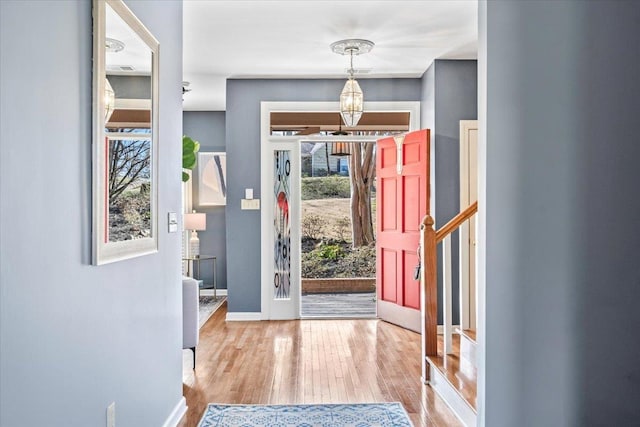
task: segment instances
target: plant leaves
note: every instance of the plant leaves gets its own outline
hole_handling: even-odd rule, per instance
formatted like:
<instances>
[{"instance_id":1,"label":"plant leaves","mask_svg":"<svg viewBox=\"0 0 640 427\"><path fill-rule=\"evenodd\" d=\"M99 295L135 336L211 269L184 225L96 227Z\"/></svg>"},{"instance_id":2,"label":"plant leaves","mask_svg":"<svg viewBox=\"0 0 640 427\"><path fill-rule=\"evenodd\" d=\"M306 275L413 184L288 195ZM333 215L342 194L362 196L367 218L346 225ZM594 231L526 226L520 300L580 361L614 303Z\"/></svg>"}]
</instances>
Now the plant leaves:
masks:
<instances>
[{"instance_id":1,"label":"plant leaves","mask_svg":"<svg viewBox=\"0 0 640 427\"><path fill-rule=\"evenodd\" d=\"M183 144L182 151L182 165L183 169L192 170L196 165L197 160L196 155L200 147L200 143L187 136L183 136L182 143ZM183 173L182 178L183 182L188 181L190 175Z\"/></svg>"},{"instance_id":2,"label":"plant leaves","mask_svg":"<svg viewBox=\"0 0 640 427\"><path fill-rule=\"evenodd\" d=\"M182 163L182 167L185 169L192 169L195 167L196 163L196 158L195 153L191 152L193 153L183 154Z\"/></svg>"},{"instance_id":3,"label":"plant leaves","mask_svg":"<svg viewBox=\"0 0 640 427\"><path fill-rule=\"evenodd\" d=\"M195 148L195 141L189 137L185 136L183 136L183 144L182 146L183 150L183 154L193 153Z\"/></svg>"}]
</instances>

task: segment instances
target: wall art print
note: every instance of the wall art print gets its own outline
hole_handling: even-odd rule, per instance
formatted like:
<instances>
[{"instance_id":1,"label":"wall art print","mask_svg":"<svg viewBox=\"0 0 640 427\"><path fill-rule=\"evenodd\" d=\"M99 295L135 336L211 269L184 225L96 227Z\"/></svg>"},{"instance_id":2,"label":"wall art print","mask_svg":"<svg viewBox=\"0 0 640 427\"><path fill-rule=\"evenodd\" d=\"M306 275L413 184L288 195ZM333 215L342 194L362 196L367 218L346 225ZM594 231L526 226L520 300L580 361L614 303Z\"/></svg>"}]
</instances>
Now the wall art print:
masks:
<instances>
[{"instance_id":1,"label":"wall art print","mask_svg":"<svg viewBox=\"0 0 640 427\"><path fill-rule=\"evenodd\" d=\"M221 206L226 205L226 196L227 192L226 177L226 153L222 152L199 152L197 165L198 171L198 206Z\"/></svg>"},{"instance_id":2,"label":"wall art print","mask_svg":"<svg viewBox=\"0 0 640 427\"><path fill-rule=\"evenodd\" d=\"M274 154L274 233L275 239L274 246L274 299L290 299L291 268L291 256L290 252L291 242L290 207L290 178L291 172L290 151L286 150L276 150Z\"/></svg>"}]
</instances>

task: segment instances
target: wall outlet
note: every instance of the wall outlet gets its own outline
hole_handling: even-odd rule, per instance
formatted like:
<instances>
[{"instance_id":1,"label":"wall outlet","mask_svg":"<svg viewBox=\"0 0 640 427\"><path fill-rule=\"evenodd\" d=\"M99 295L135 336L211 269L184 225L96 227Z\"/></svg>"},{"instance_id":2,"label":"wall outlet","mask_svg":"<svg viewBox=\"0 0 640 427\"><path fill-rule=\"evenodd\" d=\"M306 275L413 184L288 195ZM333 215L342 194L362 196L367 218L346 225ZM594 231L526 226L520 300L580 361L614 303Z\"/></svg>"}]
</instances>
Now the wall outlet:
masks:
<instances>
[{"instance_id":1,"label":"wall outlet","mask_svg":"<svg viewBox=\"0 0 640 427\"><path fill-rule=\"evenodd\" d=\"M107 421L106 426L109 427L115 427L115 402L112 402L107 408Z\"/></svg>"}]
</instances>

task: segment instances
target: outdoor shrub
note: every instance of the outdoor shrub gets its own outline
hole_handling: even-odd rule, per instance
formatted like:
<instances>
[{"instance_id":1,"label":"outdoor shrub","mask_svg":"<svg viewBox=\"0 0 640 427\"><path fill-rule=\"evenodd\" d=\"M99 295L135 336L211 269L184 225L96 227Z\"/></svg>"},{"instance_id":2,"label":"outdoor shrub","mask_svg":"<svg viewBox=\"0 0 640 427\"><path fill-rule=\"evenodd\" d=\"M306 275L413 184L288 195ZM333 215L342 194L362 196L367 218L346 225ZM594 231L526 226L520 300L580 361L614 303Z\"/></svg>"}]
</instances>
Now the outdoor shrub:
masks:
<instances>
[{"instance_id":1,"label":"outdoor shrub","mask_svg":"<svg viewBox=\"0 0 640 427\"><path fill-rule=\"evenodd\" d=\"M319 215L309 214L304 216L301 222L301 229L303 237L307 237L313 239L319 239L321 236L324 229L324 223L322 219Z\"/></svg>"},{"instance_id":2,"label":"outdoor shrub","mask_svg":"<svg viewBox=\"0 0 640 427\"><path fill-rule=\"evenodd\" d=\"M339 258L342 258L346 255L342 247L338 245L324 245L319 248L315 250L316 254L321 258L331 260L335 260Z\"/></svg>"},{"instance_id":3,"label":"outdoor shrub","mask_svg":"<svg viewBox=\"0 0 640 427\"><path fill-rule=\"evenodd\" d=\"M350 240L351 234L351 221L349 217L343 216L335 221L333 225L333 231L342 241L346 241Z\"/></svg>"},{"instance_id":4,"label":"outdoor shrub","mask_svg":"<svg viewBox=\"0 0 640 427\"><path fill-rule=\"evenodd\" d=\"M324 248L334 246L340 247L343 256L335 259L322 258L321 254L323 251L322 247L307 253L302 252L301 272L303 278L331 278L376 277L376 252L375 247L362 247L353 249L348 246L329 245L325 245ZM329 252L331 250L323 249Z\"/></svg>"}]
</instances>

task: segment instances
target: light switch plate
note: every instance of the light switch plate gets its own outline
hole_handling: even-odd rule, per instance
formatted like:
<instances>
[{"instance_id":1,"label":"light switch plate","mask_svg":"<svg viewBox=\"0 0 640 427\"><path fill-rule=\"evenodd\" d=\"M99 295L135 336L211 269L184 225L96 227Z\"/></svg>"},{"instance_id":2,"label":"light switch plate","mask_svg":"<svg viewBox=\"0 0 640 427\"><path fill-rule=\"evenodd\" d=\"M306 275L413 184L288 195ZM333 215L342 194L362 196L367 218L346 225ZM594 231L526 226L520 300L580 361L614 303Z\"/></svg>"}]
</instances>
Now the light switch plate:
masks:
<instances>
[{"instance_id":1,"label":"light switch plate","mask_svg":"<svg viewBox=\"0 0 640 427\"><path fill-rule=\"evenodd\" d=\"M168 232L170 233L177 232L178 230L178 224L177 213L173 212L169 212L168 215Z\"/></svg>"},{"instance_id":2,"label":"light switch plate","mask_svg":"<svg viewBox=\"0 0 640 427\"><path fill-rule=\"evenodd\" d=\"M260 199L241 199L241 210L259 210L260 208Z\"/></svg>"}]
</instances>

